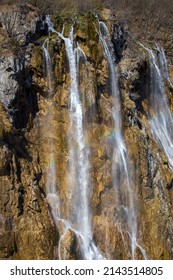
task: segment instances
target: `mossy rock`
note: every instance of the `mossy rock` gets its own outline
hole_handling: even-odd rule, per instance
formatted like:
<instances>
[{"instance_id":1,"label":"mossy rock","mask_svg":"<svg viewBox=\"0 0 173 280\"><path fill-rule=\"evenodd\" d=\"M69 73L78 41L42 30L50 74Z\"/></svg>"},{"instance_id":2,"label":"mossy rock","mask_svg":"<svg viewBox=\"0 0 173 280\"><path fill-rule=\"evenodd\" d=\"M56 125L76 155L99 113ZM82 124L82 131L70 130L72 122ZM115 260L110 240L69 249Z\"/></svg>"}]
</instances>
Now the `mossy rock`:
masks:
<instances>
[{"instance_id":1,"label":"mossy rock","mask_svg":"<svg viewBox=\"0 0 173 280\"><path fill-rule=\"evenodd\" d=\"M99 42L98 27L98 23L96 18L94 14L90 13L85 13L87 14L79 15L78 17L75 24L75 36L79 38L77 39L81 39L83 45L86 45L89 50L90 54L91 54L91 58L97 66L98 60L98 52L99 54L98 46Z\"/></svg>"},{"instance_id":2,"label":"mossy rock","mask_svg":"<svg viewBox=\"0 0 173 280\"><path fill-rule=\"evenodd\" d=\"M67 37L69 36L70 30L71 27L74 22L74 19L71 19L73 18L65 14L63 15L59 14L55 14L53 17L54 27L56 31L61 33L64 26L64 36Z\"/></svg>"}]
</instances>

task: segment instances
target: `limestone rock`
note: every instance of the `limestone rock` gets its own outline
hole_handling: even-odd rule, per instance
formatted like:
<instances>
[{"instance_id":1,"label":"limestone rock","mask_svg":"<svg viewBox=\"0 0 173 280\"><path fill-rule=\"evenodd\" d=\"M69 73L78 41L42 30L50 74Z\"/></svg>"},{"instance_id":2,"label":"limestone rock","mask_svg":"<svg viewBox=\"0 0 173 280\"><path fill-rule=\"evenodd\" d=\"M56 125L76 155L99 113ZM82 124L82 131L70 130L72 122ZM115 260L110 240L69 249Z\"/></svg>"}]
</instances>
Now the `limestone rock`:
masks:
<instances>
[{"instance_id":1,"label":"limestone rock","mask_svg":"<svg viewBox=\"0 0 173 280\"><path fill-rule=\"evenodd\" d=\"M68 59L63 41L55 32L49 35L49 50L51 57L53 80L53 94L49 95L49 82L45 70L45 63L42 45L48 34L40 31L44 23L38 16L37 9L28 6L24 14L17 8L4 7L1 13L10 13L6 20L13 20L16 14L14 31L22 48L22 52L13 53L8 46L5 37L4 23L0 30L0 40L3 44L3 51L0 58L0 198L0 259L81 259L82 255L79 235L67 222L74 206L70 204L70 198L74 196L72 180L69 176L70 157L69 152L69 141L71 125L69 112L70 98L69 90L71 85ZM129 154L128 161L133 172L133 180L135 204L137 210L138 232L140 244L145 250L149 259L173 259L173 220L172 216L173 190L173 181L172 172L163 151L156 145L150 132L148 120L148 102L147 98L149 65L147 55L135 40L141 40L147 31L143 29L142 36L139 32L140 20L135 23L135 19L128 24L122 21L122 15L112 16L108 9L104 16L112 33L112 40L117 58L122 116L123 135ZM81 56L79 60L79 71L78 75L80 96L83 112L84 132L89 159L90 189L89 197L90 201L91 221L94 241L103 257L110 259L131 259L129 233L120 226L116 209L116 194L112 179L112 169L111 164L114 141L114 124L111 118L111 111L113 107L113 97L110 93L111 84L109 67L102 49L98 34L98 22L94 15L86 14L78 17L74 26L74 45L79 46L85 53L86 57ZM55 184L56 196L54 203L56 207L56 220L51 207L51 203L47 193L48 184ZM60 33L64 22L58 15L54 15L55 26ZM140 250L136 250L135 258L139 259L143 258ZM64 32L67 37L71 22L68 22ZM56 178L53 178L52 167L54 165ZM168 95L172 93L171 87L167 87ZM164 45L169 51L169 47L165 41ZM12 17L11 9L16 9ZM159 42L163 42L163 38L159 37ZM172 38L173 35L163 35ZM130 35L134 35L135 41ZM172 97L170 101L172 107Z\"/></svg>"}]
</instances>

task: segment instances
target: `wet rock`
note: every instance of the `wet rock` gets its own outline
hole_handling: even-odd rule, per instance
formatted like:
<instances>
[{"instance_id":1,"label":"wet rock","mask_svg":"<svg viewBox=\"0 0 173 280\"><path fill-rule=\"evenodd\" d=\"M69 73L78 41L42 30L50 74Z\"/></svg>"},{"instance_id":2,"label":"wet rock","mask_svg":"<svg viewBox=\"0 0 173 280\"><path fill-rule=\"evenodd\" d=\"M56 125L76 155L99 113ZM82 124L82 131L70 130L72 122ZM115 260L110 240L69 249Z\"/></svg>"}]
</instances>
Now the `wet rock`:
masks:
<instances>
[{"instance_id":1,"label":"wet rock","mask_svg":"<svg viewBox=\"0 0 173 280\"><path fill-rule=\"evenodd\" d=\"M68 61L63 41L58 38L57 34L51 34L49 39L54 81L54 96L48 96L48 79L45 73L43 52L40 46L45 38L40 37L38 43L27 45L41 35L37 28L40 23L35 9L29 8L22 16L17 14L15 26L21 23L19 30L21 34L19 43L28 47L22 55L14 55L10 50L8 54L2 54L0 70L0 178L0 259L83 259L82 250L79 236L62 222L61 217L67 221L73 207L70 203L69 194L69 189L73 185L69 176L69 137L70 125L69 108L70 100L69 96L70 80ZM155 143L150 132L148 121L147 85L148 67L146 54L135 44L129 39L129 32L126 25L122 24L112 17L108 24L113 24L112 42L113 42L118 64L123 133L128 150L130 167L134 170L134 194L136 203L140 245L146 250L149 259L169 259L173 258L172 239L172 204L173 200L172 187L172 171L163 152ZM89 151L90 167L90 207L94 242L103 256L109 259L131 259L129 232L124 233L116 213L116 194L112 181L112 171L111 162L115 135L111 113L113 106L113 100L110 94L111 83L110 78L110 70L98 38L98 25L95 17L86 16L80 18L74 26L74 46L78 42L81 48L85 52L87 61L80 59L79 64L79 90L83 108L86 145ZM47 180L52 176L51 165L55 165L56 172L57 208L56 218L54 217L47 194ZM2 34L0 38L5 46L4 31L4 24L0 28ZM136 249L136 258L142 259L141 251ZM50 159L50 150L54 142L53 148L54 160ZM109 19L111 11L106 11L105 19ZM132 28L136 38L139 34L136 29ZM10 117L9 110L13 110L12 121ZM62 23L57 28L62 28ZM67 26L66 34L70 26Z\"/></svg>"},{"instance_id":2,"label":"wet rock","mask_svg":"<svg viewBox=\"0 0 173 280\"><path fill-rule=\"evenodd\" d=\"M113 27L112 37L112 41L114 48L116 59L117 62L119 62L123 56L123 53L125 49L127 46L127 41L129 34L126 27L122 24L114 24Z\"/></svg>"},{"instance_id":3,"label":"wet rock","mask_svg":"<svg viewBox=\"0 0 173 280\"><path fill-rule=\"evenodd\" d=\"M58 258L62 260L75 260L77 257L77 245L78 241L76 236L74 232L73 232L69 229L64 228L64 231L59 240L58 247ZM79 256L79 253L78 254Z\"/></svg>"},{"instance_id":4,"label":"wet rock","mask_svg":"<svg viewBox=\"0 0 173 280\"><path fill-rule=\"evenodd\" d=\"M0 147L0 176L9 175L9 171L11 158L11 153L8 148L7 146L3 145L4 146Z\"/></svg>"},{"instance_id":5,"label":"wet rock","mask_svg":"<svg viewBox=\"0 0 173 280\"><path fill-rule=\"evenodd\" d=\"M1 261L3 259L12 258L16 250L15 238L15 234L14 232L12 218L4 215L0 214L0 257ZM8 236L8 238L5 237Z\"/></svg>"}]
</instances>

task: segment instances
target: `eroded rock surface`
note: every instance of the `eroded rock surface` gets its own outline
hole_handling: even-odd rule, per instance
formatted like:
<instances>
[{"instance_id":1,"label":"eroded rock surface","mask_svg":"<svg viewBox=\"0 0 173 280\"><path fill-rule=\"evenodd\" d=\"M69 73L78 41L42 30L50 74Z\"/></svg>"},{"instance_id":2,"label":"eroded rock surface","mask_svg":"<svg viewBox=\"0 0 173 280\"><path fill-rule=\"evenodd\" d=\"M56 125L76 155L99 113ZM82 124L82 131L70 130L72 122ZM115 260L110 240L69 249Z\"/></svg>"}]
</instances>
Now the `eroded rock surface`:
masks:
<instances>
[{"instance_id":1,"label":"eroded rock surface","mask_svg":"<svg viewBox=\"0 0 173 280\"><path fill-rule=\"evenodd\" d=\"M14 29L20 31L20 52L15 52L7 46L7 41L3 35L5 31L4 26L0 28L2 41L7 47L3 49L0 59L0 105L2 109L0 113L0 259L57 259L61 257L67 259L75 259L80 258L80 247L77 239L73 231L65 227L62 221L54 221L47 199L47 180L50 170L51 163L50 154L50 144L53 138L54 146L54 156L57 176L56 185L61 207L61 216L68 221L69 209L69 188L68 174L69 158L68 137L70 124L69 115L69 93L70 81L68 61L64 43L54 32L49 35L49 51L52 63L54 95L48 96L48 80L45 74L45 64L42 46L45 39L46 30L38 33L37 25L44 26L36 11L29 6L25 15L18 10ZM133 170L135 186L134 192L136 201L139 239L149 259L173 259L173 226L172 205L173 201L172 186L173 175L163 151L155 143L149 130L148 117L148 76L149 69L147 53L138 45L144 38L139 36L138 26L133 25L129 26L119 18L111 18L107 10L107 24L112 32L112 41L117 60L119 77L123 122L123 132L130 156L130 165ZM113 101L110 95L110 76L108 64L105 58L98 34L98 20L90 14L79 16L74 26L74 38L87 57L87 61L80 59L79 84L86 128L85 135L90 153L90 184L92 189L90 203L90 208L92 215L93 238L102 255L109 259L130 259L129 248L129 237L126 233L123 240L115 213L116 199L111 177L112 134L113 130L110 111L113 105ZM63 20L56 14L53 18L56 30L62 32ZM65 26L64 35L68 36L71 23L67 22ZM11 19L11 9L4 7L3 13L7 14ZM167 42L159 38L158 42L166 49ZM143 259L140 250L136 252L136 258ZM168 87L167 92L172 93L172 89ZM54 113L50 120L50 112ZM169 55L167 60L171 62Z\"/></svg>"}]
</instances>

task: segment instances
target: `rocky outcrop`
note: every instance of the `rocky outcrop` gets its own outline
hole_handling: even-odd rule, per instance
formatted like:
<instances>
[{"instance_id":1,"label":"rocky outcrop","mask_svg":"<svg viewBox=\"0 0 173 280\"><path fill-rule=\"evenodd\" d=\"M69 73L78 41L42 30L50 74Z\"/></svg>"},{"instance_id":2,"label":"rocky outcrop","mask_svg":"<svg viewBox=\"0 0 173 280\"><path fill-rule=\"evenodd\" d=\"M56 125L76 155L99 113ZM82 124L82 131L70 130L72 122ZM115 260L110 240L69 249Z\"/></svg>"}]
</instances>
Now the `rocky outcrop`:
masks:
<instances>
[{"instance_id":1,"label":"rocky outcrop","mask_svg":"<svg viewBox=\"0 0 173 280\"><path fill-rule=\"evenodd\" d=\"M53 258L54 250L54 246L57 234L51 217L43 188L43 184L40 181L42 177L42 171L39 162L38 148L29 142L25 135L27 127L31 125L30 121L37 111L36 106L36 92L32 91L32 70L28 68L33 47L30 43L37 38L39 33L38 26L41 22L36 10L29 6L23 7L4 6L1 10L1 38L2 46L0 62L0 99L1 103L0 124L0 148L1 152L0 175L0 191L1 195L0 210L0 238L1 242L0 259L49 259ZM19 46L10 45L12 39L16 39ZM38 244L38 249L34 250L35 244ZM9 33L8 26L13 33ZM47 239L48 235L52 237Z\"/></svg>"},{"instance_id":2,"label":"rocky outcrop","mask_svg":"<svg viewBox=\"0 0 173 280\"><path fill-rule=\"evenodd\" d=\"M0 73L1 71L0 91L0 95L1 101L7 109L15 98L17 94L19 88L19 84L17 81L17 75L19 76L21 71L24 69L23 63L20 62L20 60L13 56L8 57L2 56L1 59L1 66Z\"/></svg>"},{"instance_id":3,"label":"rocky outcrop","mask_svg":"<svg viewBox=\"0 0 173 280\"><path fill-rule=\"evenodd\" d=\"M29 5L17 5L19 6L13 5L3 5L5 6L1 6L0 18L1 34L2 38L1 39L4 46L2 47L9 46L4 44L10 41L10 42L14 44L16 43L15 42L20 46L26 45L37 38L38 38L38 34L43 28L42 22L42 18L39 16L38 11L37 9Z\"/></svg>"},{"instance_id":4,"label":"rocky outcrop","mask_svg":"<svg viewBox=\"0 0 173 280\"><path fill-rule=\"evenodd\" d=\"M69 162L68 135L70 126L69 113L69 91L70 81L68 61L64 43L55 33L49 35L49 51L51 56L54 82L54 95L48 96L48 79L45 75L43 50L41 46L45 38L42 31L36 28L42 25L35 9L29 6L26 14L18 12L15 24L17 30L18 23L25 22L21 29L20 45L20 53L11 51L7 54L9 48L5 49L1 56L0 98L2 110L0 110L0 239L0 259L58 259L61 255L61 259L80 259L81 255L79 243L73 230L67 229L63 222L53 220L46 193L47 180L50 170L51 163L50 154L50 143L54 142L54 163L56 167L56 185L61 207L61 216L67 221L70 208L69 204L68 170ZM134 189L137 212L138 226L140 244L145 250L149 259L173 259L172 172L164 153L155 143L149 130L148 117L148 73L149 69L147 53L137 44L142 41L143 37L139 37L138 26L134 25L129 26L118 17L112 19L107 10L107 24L112 30L112 41L116 55L118 67L123 119L123 132L129 153L129 162L133 172ZM87 14L78 17L74 25L74 43L79 45L87 57L87 61L81 58L79 62L79 83L81 98L84 108L86 130L85 135L90 153L90 182L92 189L90 204L92 216L93 237L96 244L103 256L109 259L131 259L128 234L122 235L115 215L116 199L111 177L111 161L113 137L111 115L110 111L113 105L113 101L110 95L110 79L108 63L105 58L98 34L98 21L93 15ZM61 32L64 21L55 14L54 21L56 30ZM68 36L71 22L66 21L64 35ZM142 258L140 250L135 253L138 259ZM0 30L3 34L4 27ZM8 9L3 13L9 13Z\"/></svg>"}]
</instances>

